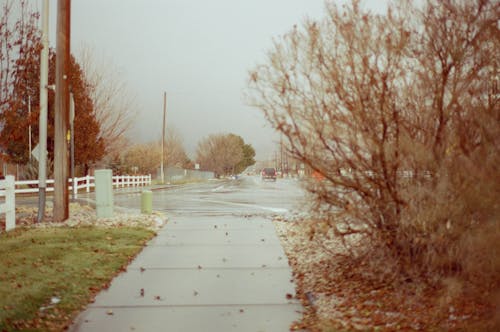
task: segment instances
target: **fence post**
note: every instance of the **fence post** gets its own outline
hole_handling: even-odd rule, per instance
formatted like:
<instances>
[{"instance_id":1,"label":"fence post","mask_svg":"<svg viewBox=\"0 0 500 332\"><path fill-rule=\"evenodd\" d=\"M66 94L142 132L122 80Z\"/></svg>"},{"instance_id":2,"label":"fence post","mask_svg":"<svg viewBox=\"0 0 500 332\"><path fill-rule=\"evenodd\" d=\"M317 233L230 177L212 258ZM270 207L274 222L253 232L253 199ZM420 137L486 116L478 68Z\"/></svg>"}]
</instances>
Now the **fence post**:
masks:
<instances>
[{"instance_id":1,"label":"fence post","mask_svg":"<svg viewBox=\"0 0 500 332\"><path fill-rule=\"evenodd\" d=\"M15 228L15 178L11 175L7 175L5 178L5 209L6 219L5 230L8 231Z\"/></svg>"},{"instance_id":2,"label":"fence post","mask_svg":"<svg viewBox=\"0 0 500 332\"><path fill-rule=\"evenodd\" d=\"M89 193L90 191L90 176L88 173L86 176L86 192Z\"/></svg>"},{"instance_id":3,"label":"fence post","mask_svg":"<svg viewBox=\"0 0 500 332\"><path fill-rule=\"evenodd\" d=\"M78 189L78 181L76 177L73 177L72 181L73 191L73 198L76 199L77 199Z\"/></svg>"}]
</instances>

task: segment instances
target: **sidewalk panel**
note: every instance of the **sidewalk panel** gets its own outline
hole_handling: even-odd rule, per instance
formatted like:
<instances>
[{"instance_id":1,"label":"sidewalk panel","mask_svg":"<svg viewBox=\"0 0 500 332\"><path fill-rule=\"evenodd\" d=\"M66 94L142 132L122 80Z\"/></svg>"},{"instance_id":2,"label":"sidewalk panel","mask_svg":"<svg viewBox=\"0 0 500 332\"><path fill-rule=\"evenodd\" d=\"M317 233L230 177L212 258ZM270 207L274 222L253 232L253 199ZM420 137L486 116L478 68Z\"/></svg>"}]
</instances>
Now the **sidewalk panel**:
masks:
<instances>
[{"instance_id":1,"label":"sidewalk panel","mask_svg":"<svg viewBox=\"0 0 500 332\"><path fill-rule=\"evenodd\" d=\"M242 245L237 245L229 246L223 245L219 246L215 245L209 246L172 246L168 247L160 246L149 246L145 248L137 258L129 265L128 269L153 268L196 268L200 266L204 268L261 268L262 266L271 267L288 267L288 262L287 257L279 244L272 245L262 245L258 246L250 245L246 246Z\"/></svg>"},{"instance_id":2,"label":"sidewalk panel","mask_svg":"<svg viewBox=\"0 0 500 332\"><path fill-rule=\"evenodd\" d=\"M274 232L274 227L271 231L264 229L224 230L215 229L209 230L188 229L182 230L174 230L167 227L166 226L165 231L159 233L149 244L153 246L175 246L198 245L229 245L233 244L244 245L251 245L280 244L279 240Z\"/></svg>"},{"instance_id":3,"label":"sidewalk panel","mask_svg":"<svg viewBox=\"0 0 500 332\"><path fill-rule=\"evenodd\" d=\"M288 268L276 269L263 268L257 269L213 269L162 269L130 270L114 279L109 289L101 292L90 307L103 306L153 306L176 305L182 306L189 305L234 305L257 304L289 304L294 302L286 298L295 294L294 285L291 281L292 276ZM144 295L140 296L142 288Z\"/></svg>"},{"instance_id":4,"label":"sidewalk panel","mask_svg":"<svg viewBox=\"0 0 500 332\"><path fill-rule=\"evenodd\" d=\"M164 331L187 332L199 331L214 332L284 332L289 331L289 323L300 318L301 305L261 305L259 306L236 306L168 307L138 308L134 307L128 308L91 308L82 315L70 331L90 332L101 331L130 331L153 332Z\"/></svg>"}]
</instances>

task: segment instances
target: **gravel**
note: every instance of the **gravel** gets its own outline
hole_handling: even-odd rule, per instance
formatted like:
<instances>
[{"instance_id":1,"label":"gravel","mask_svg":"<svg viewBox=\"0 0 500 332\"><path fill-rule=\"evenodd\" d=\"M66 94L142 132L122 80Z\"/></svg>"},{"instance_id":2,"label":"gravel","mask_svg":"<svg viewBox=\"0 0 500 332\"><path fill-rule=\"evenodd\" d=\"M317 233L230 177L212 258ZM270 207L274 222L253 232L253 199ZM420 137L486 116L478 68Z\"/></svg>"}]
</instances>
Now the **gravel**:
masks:
<instances>
[{"instance_id":1,"label":"gravel","mask_svg":"<svg viewBox=\"0 0 500 332\"><path fill-rule=\"evenodd\" d=\"M86 227L90 226L111 228L114 227L144 227L156 231L160 229L167 221L167 217L163 214L159 212L154 212L150 214L142 214L138 211L129 209L124 209L116 208L112 218L97 218L95 209L89 205L84 205L77 203L71 203L69 207L70 216L65 222L52 222L53 209L49 206L46 208L45 221L41 223L36 223L37 215L37 208L33 207L16 207L16 227L32 227L36 228L59 227Z\"/></svg>"}]
</instances>

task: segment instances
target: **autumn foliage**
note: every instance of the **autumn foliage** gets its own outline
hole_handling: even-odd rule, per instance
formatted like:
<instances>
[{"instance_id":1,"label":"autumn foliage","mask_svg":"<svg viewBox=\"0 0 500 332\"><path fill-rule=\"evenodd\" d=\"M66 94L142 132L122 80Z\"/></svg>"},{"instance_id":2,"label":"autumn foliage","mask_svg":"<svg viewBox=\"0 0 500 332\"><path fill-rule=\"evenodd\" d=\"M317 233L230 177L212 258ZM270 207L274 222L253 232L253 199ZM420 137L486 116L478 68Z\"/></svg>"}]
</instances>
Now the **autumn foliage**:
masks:
<instances>
[{"instance_id":1,"label":"autumn foliage","mask_svg":"<svg viewBox=\"0 0 500 332\"><path fill-rule=\"evenodd\" d=\"M1 71L0 120L0 147L6 160L13 163L26 164L29 160L29 128L31 125L32 148L38 143L39 95L40 73L40 56L41 46L38 25L39 15L31 9L25 1L21 1L16 8L13 2L7 1L4 5L0 28L1 47L0 58L2 65ZM80 167L82 173L86 173L89 166L104 155L104 140L99 136L100 128L95 116L94 104L90 96L90 86L86 81L80 66L72 56L70 62L71 72L69 76L71 89L74 95L75 105L75 161ZM53 159L54 139L54 118L55 96L53 91L49 91L48 110L48 136L47 147L49 155L49 159ZM55 80L55 53L51 49L49 64L49 85L54 84Z\"/></svg>"},{"instance_id":2,"label":"autumn foliage","mask_svg":"<svg viewBox=\"0 0 500 332\"><path fill-rule=\"evenodd\" d=\"M498 198L500 194L500 109L498 96L500 33L498 23L500 3L488 0L427 0L422 7L413 6L411 1L401 1L391 6L383 16L367 12L357 0L341 9L329 1L326 16L322 21L307 21L276 41L266 63L258 66L250 73L249 102L262 110L271 124L287 138L291 154L325 178L321 181L313 180L306 186L314 201L317 224L311 231L323 235L331 231L350 249L351 257L368 263L365 272L374 280L389 282L405 280L422 280L431 285L443 286L446 280L455 280L454 297L469 294L490 302L492 294L500 294L500 234Z\"/></svg>"},{"instance_id":3,"label":"autumn foliage","mask_svg":"<svg viewBox=\"0 0 500 332\"><path fill-rule=\"evenodd\" d=\"M207 170L214 171L217 176L221 176L241 173L245 168L254 164L255 151L251 145L245 143L242 137L234 134L213 134L201 139L198 145L196 160L202 169Z\"/></svg>"}]
</instances>

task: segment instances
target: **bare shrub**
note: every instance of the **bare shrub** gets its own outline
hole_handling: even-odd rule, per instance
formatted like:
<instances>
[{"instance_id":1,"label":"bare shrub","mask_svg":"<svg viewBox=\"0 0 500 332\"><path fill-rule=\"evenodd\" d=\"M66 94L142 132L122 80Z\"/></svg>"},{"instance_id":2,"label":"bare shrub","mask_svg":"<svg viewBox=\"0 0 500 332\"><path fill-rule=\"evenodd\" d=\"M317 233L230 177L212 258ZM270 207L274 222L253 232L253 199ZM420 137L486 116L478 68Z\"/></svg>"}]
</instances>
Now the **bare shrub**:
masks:
<instances>
[{"instance_id":1,"label":"bare shrub","mask_svg":"<svg viewBox=\"0 0 500 332\"><path fill-rule=\"evenodd\" d=\"M94 114L100 128L99 137L104 140L106 149L105 154L105 159L111 159L119 154L126 149L129 143L127 137L137 115L137 108L135 100L135 96L131 93L118 68L114 66L111 59L98 59L95 49L84 45L78 55L85 78L89 88L91 98L94 105Z\"/></svg>"},{"instance_id":2,"label":"bare shrub","mask_svg":"<svg viewBox=\"0 0 500 332\"><path fill-rule=\"evenodd\" d=\"M500 235L490 231L498 227L500 184L499 178L500 116L497 92L499 35L497 22L499 11L499 2L485 0L428 0L421 9L413 6L408 0L389 7L386 15L376 15L362 10L358 0L340 9L332 3L327 3L327 15L321 22L307 21L276 41L266 63L258 66L250 74L248 98L250 104L261 109L271 124L287 138L291 154L324 177L322 181L310 180L307 187L315 199L314 211L324 218L338 236L347 237L357 234L369 243L370 250L381 250L384 261L388 256L395 262L400 276L414 278L424 277L428 282L439 282L449 275L475 279L477 285L487 286L482 281L488 279L489 287L499 287L494 275L500 275L497 259Z\"/></svg>"}]
</instances>

